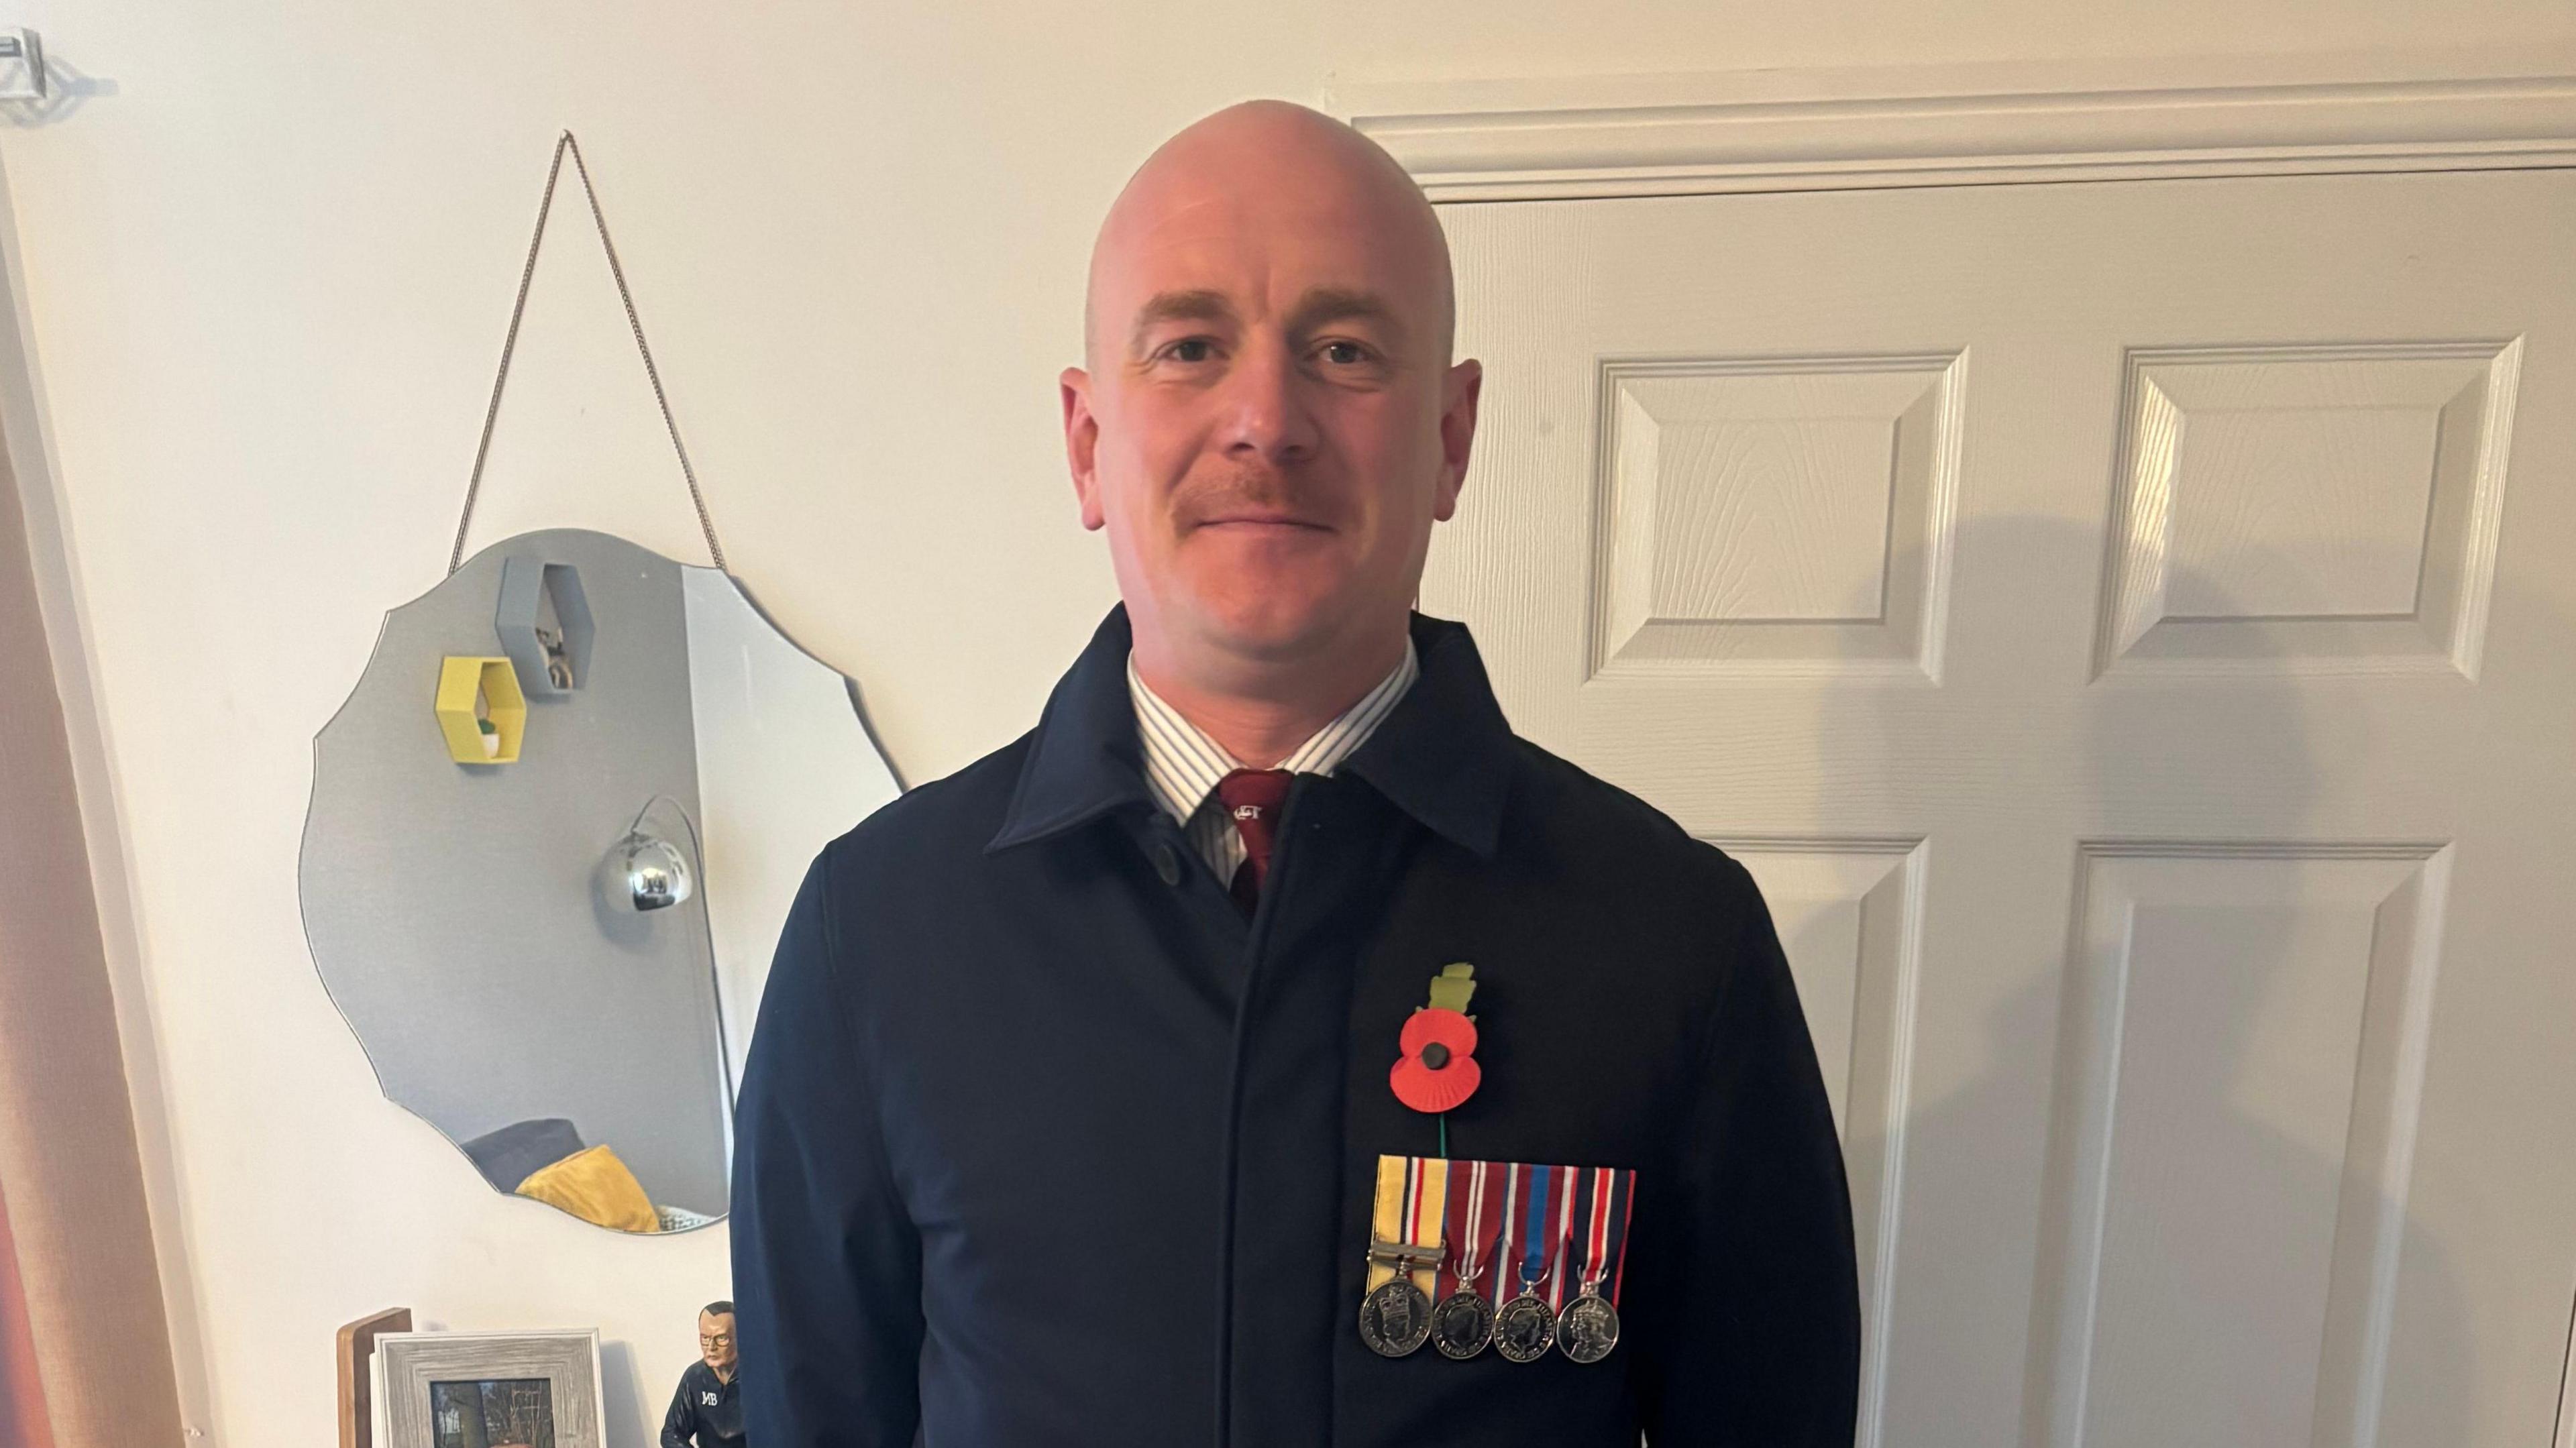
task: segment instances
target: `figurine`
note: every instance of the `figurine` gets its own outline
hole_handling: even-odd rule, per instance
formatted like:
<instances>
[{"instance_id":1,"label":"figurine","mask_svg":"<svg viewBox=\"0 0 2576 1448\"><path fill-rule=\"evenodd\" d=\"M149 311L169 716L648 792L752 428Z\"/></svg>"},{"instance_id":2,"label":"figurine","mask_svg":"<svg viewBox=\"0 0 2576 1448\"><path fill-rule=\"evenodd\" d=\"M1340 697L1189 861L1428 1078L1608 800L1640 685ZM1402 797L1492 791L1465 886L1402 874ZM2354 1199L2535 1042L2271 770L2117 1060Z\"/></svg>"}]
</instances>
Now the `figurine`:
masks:
<instances>
[{"instance_id":1,"label":"figurine","mask_svg":"<svg viewBox=\"0 0 2576 1448\"><path fill-rule=\"evenodd\" d=\"M563 630L539 625L533 631L540 646L550 683L557 689L568 691L575 687L567 641Z\"/></svg>"},{"instance_id":2,"label":"figurine","mask_svg":"<svg viewBox=\"0 0 2576 1448\"><path fill-rule=\"evenodd\" d=\"M661 1432L660 1448L744 1448L743 1412L738 1389L734 1304L728 1299L708 1304L697 1317L701 1358L684 1371Z\"/></svg>"}]
</instances>

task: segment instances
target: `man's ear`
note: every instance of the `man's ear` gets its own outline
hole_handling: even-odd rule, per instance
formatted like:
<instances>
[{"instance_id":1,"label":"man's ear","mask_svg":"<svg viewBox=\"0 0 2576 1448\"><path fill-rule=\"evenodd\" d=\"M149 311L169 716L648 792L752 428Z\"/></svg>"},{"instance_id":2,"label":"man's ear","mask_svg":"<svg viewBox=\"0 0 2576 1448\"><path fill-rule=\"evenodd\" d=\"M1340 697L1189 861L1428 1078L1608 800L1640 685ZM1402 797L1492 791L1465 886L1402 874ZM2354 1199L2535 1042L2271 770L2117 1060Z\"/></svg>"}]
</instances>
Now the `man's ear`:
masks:
<instances>
[{"instance_id":1,"label":"man's ear","mask_svg":"<svg viewBox=\"0 0 2576 1448\"><path fill-rule=\"evenodd\" d=\"M1452 366L1443 380L1444 400L1439 424L1443 457L1433 513L1438 521L1447 521L1454 515L1457 498L1462 488L1469 463L1477 417L1481 382L1481 363L1470 358Z\"/></svg>"},{"instance_id":2,"label":"man's ear","mask_svg":"<svg viewBox=\"0 0 2576 1448\"><path fill-rule=\"evenodd\" d=\"M1105 521L1097 486L1096 455L1098 424L1090 406L1090 378L1082 368L1068 367L1059 376L1060 392L1067 461L1085 530L1101 530Z\"/></svg>"}]
</instances>

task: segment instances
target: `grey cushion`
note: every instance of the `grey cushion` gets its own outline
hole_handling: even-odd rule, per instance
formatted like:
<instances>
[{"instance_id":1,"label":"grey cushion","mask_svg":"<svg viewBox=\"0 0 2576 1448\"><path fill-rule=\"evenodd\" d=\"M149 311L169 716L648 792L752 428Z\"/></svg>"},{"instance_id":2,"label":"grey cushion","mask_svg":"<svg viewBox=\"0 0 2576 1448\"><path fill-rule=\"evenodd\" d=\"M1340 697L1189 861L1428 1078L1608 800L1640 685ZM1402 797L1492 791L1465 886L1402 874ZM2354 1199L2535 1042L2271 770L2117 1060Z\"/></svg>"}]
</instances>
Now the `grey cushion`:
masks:
<instances>
[{"instance_id":1,"label":"grey cushion","mask_svg":"<svg viewBox=\"0 0 2576 1448\"><path fill-rule=\"evenodd\" d=\"M541 1118L520 1121L462 1143L462 1149L494 1186L504 1192L512 1192L531 1174L586 1147L573 1122L563 1118Z\"/></svg>"}]
</instances>

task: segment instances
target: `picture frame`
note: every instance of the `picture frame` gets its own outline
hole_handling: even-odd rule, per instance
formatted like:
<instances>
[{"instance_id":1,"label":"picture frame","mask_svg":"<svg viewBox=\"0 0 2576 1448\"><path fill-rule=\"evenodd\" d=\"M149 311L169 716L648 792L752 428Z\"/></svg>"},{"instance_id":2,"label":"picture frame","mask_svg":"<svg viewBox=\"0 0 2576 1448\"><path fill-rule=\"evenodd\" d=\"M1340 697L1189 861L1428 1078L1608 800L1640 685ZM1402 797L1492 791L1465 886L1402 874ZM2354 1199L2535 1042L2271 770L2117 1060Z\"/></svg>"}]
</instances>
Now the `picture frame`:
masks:
<instances>
[{"instance_id":1,"label":"picture frame","mask_svg":"<svg viewBox=\"0 0 2576 1448\"><path fill-rule=\"evenodd\" d=\"M385 1335L412 1332L414 1322L409 1308L393 1308L344 1324L336 1334L338 1385L339 1448L376 1448L376 1342Z\"/></svg>"},{"instance_id":2,"label":"picture frame","mask_svg":"<svg viewBox=\"0 0 2576 1448\"><path fill-rule=\"evenodd\" d=\"M387 1333L376 1338L385 1429L379 1448L604 1448L604 1400L597 1329L505 1333Z\"/></svg>"}]
</instances>

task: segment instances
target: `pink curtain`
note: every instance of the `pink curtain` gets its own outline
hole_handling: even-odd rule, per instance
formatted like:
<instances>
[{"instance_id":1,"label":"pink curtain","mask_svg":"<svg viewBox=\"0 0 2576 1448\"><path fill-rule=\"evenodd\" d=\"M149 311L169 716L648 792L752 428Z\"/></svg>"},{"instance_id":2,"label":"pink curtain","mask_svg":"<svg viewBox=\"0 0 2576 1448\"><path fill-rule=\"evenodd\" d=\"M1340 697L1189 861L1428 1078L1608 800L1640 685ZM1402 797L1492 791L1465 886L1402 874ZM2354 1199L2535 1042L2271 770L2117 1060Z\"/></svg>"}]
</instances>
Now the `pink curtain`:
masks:
<instances>
[{"instance_id":1,"label":"pink curtain","mask_svg":"<svg viewBox=\"0 0 2576 1448\"><path fill-rule=\"evenodd\" d=\"M0 1196L0 1448L54 1448L36 1361L32 1327L26 1307L14 1242L9 1230L5 1196Z\"/></svg>"},{"instance_id":2,"label":"pink curtain","mask_svg":"<svg viewBox=\"0 0 2576 1448\"><path fill-rule=\"evenodd\" d=\"M0 985L0 1231L0 1448L178 1448L182 1440L175 1371L116 1016L64 710L44 620L18 487L0 450L0 742ZM330 1344L325 1338L310 1345L317 1373Z\"/></svg>"}]
</instances>

